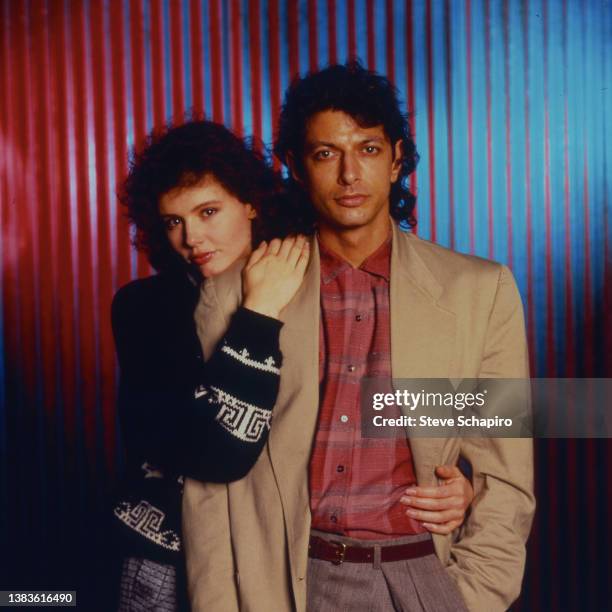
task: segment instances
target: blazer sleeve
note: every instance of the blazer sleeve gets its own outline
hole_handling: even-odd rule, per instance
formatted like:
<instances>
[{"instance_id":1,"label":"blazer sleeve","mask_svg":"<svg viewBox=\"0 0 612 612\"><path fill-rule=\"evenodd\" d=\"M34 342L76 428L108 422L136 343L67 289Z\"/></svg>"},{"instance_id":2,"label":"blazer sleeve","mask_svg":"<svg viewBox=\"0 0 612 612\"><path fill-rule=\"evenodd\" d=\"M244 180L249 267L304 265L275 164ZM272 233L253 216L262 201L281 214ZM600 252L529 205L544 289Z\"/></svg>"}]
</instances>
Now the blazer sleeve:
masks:
<instances>
[{"instance_id":1,"label":"blazer sleeve","mask_svg":"<svg viewBox=\"0 0 612 612\"><path fill-rule=\"evenodd\" d=\"M526 554L525 546L530 530L535 508L533 488L533 446L531 438L490 438L482 437L462 439L460 452L472 465L475 496L469 516L462 529L462 536L451 547L451 562L447 569L457 583L469 610L487 610L491 612L506 610L519 595L524 570ZM487 327L485 346L478 378L498 378L527 379L529 374L527 348L521 299L511 272L503 265L499 274L497 288Z\"/></svg>"}]
</instances>

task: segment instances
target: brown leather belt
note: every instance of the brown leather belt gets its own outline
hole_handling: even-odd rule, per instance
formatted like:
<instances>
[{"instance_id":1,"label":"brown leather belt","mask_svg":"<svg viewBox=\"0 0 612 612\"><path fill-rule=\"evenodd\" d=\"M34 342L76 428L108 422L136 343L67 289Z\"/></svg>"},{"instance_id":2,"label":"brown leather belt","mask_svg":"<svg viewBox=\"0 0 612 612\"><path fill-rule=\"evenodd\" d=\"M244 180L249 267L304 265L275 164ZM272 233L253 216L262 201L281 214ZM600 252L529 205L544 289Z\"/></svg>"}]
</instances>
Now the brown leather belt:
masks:
<instances>
[{"instance_id":1,"label":"brown leather belt","mask_svg":"<svg viewBox=\"0 0 612 612\"><path fill-rule=\"evenodd\" d=\"M344 562L361 563L373 563L375 547L365 547L349 546L342 542L324 539L317 536L310 536L309 554L311 558L329 561L338 565ZM380 561L385 562L405 560L427 556L435 553L433 543L430 539L417 542L398 545L380 546Z\"/></svg>"}]
</instances>

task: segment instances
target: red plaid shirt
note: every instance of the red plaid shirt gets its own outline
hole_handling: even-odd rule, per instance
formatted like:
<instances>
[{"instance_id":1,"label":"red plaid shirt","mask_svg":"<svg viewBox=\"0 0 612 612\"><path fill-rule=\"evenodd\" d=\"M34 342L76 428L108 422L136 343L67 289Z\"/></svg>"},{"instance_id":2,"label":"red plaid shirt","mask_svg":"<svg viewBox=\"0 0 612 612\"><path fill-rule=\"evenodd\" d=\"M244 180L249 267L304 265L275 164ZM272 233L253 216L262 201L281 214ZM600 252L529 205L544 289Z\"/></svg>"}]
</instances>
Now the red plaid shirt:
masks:
<instances>
[{"instance_id":1,"label":"red plaid shirt","mask_svg":"<svg viewBox=\"0 0 612 612\"><path fill-rule=\"evenodd\" d=\"M361 437L360 382L362 377L385 377L391 380L389 286L391 243L390 237L378 250L365 260L359 268L355 268L319 244L321 255L320 397L318 424L310 464L310 500L313 528L363 539L389 539L426 531L422 526L405 515L406 508L398 502L405 489L416 482L411 452L407 438L397 437L372 439Z\"/></svg>"}]
</instances>

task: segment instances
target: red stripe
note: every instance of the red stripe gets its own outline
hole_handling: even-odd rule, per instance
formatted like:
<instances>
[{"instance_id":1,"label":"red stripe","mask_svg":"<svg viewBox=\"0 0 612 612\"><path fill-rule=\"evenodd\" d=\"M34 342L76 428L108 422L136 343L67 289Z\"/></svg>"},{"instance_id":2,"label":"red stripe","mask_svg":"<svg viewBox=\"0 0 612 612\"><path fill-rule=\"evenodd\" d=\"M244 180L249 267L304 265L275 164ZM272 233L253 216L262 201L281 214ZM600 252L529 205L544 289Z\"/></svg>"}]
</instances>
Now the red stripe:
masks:
<instances>
[{"instance_id":1,"label":"red stripe","mask_svg":"<svg viewBox=\"0 0 612 612\"><path fill-rule=\"evenodd\" d=\"M87 455L90 467L95 465L96 438L95 414L97 398L96 393L95 330L92 269L93 265L91 254L92 238L89 215L92 206L89 195L88 172L88 123L92 115L90 91L88 87L87 73L91 74L91 67L84 64L87 56L84 34L86 26L83 4L74 4L75 13L72 22L72 56L74 63L74 80L80 103L80 111L75 122L75 145L77 174L78 228L78 266L79 308L77 313L79 334L79 360L81 381L87 382L81 386L81 399Z\"/></svg>"},{"instance_id":2,"label":"red stripe","mask_svg":"<svg viewBox=\"0 0 612 612\"><path fill-rule=\"evenodd\" d=\"M145 49L144 42L145 30L143 6L140 0L132 0L131 9L131 20L132 30L131 34L132 48L133 98L134 110L133 114L135 134L135 143L139 148L143 143L146 131L146 113L147 107L151 102L146 90L144 70L145 62ZM140 252L137 257L137 276L142 277L149 275L149 266L145 256Z\"/></svg>"},{"instance_id":3,"label":"red stripe","mask_svg":"<svg viewBox=\"0 0 612 612\"><path fill-rule=\"evenodd\" d=\"M210 72L211 76L212 102L213 103L212 116L213 120L217 122L223 122L223 88L221 58L221 35L220 37L221 25L219 0L210 0L209 6L210 38L210 53L211 63Z\"/></svg>"},{"instance_id":4,"label":"red stripe","mask_svg":"<svg viewBox=\"0 0 612 612\"><path fill-rule=\"evenodd\" d=\"M232 101L232 128L238 135L243 136L243 119L242 98L243 94L242 81L242 38L241 21L240 0L232 0L231 9L231 21L234 25L231 29L232 71L231 99Z\"/></svg>"},{"instance_id":5,"label":"red stripe","mask_svg":"<svg viewBox=\"0 0 612 612\"><path fill-rule=\"evenodd\" d=\"M35 312L36 307L35 252L36 247L35 220L36 212L33 208L37 200L33 191L36 168L33 161L34 149L33 135L31 133L31 123L33 116L32 102L33 98L31 69L30 40L28 29L27 7L22 4L19 18L19 24L16 28L18 48L24 60L19 74L22 78L20 97L26 103L20 105L17 120L22 128L17 136L22 148L24 168L21 174L20 189L25 205L18 225L23 231L16 234L22 238L18 245L19 282L21 326L19 332L22 348L23 362L20 366L24 378L26 397L33 403L37 383L36 350L37 330Z\"/></svg>"},{"instance_id":6,"label":"red stripe","mask_svg":"<svg viewBox=\"0 0 612 612\"><path fill-rule=\"evenodd\" d=\"M447 150L449 205L449 222L450 248L454 250L455 244L455 234L456 230L455 211L454 176L454 163L453 114L453 97L452 93L453 75L453 67L451 41L451 27L450 0L445 0L444 13L445 60L446 96L447 141L448 143Z\"/></svg>"},{"instance_id":7,"label":"red stripe","mask_svg":"<svg viewBox=\"0 0 612 612\"><path fill-rule=\"evenodd\" d=\"M127 108L125 92L126 85L125 64L126 51L124 42L125 28L123 14L119 11L109 11L112 61L112 93L114 121L115 176L118 183L122 181L126 173L127 152L127 140L126 117L131 110ZM117 201L113 199L118 211L115 230L117 243L117 272L113 289L126 284L130 278L130 242L128 224L124 209Z\"/></svg>"},{"instance_id":8,"label":"red stripe","mask_svg":"<svg viewBox=\"0 0 612 612\"><path fill-rule=\"evenodd\" d=\"M174 123L182 123L184 120L185 109L184 90L184 60L183 55L182 8L181 3L177 0L171 0L170 5L171 58L172 72L173 108Z\"/></svg>"},{"instance_id":9,"label":"red stripe","mask_svg":"<svg viewBox=\"0 0 612 612\"><path fill-rule=\"evenodd\" d=\"M34 206L36 222L36 245L34 246L36 261L33 280L38 291L36 313L40 327L40 341L38 357L40 361L42 380L42 402L47 418L53 419L56 402L57 361L55 357L57 344L57 306L55 290L57 286L58 268L57 254L55 249L57 228L55 222L55 214L57 203L57 172L53 165L56 159L50 140L52 136L46 128L53 123L52 110L53 106L49 88L49 73L48 24L43 5L38 4L32 7L31 22L31 48L32 56L35 60L32 67L33 89L33 113L32 120L37 150L34 158L36 178L32 186L36 194Z\"/></svg>"},{"instance_id":10,"label":"red stripe","mask_svg":"<svg viewBox=\"0 0 612 612\"><path fill-rule=\"evenodd\" d=\"M331 65L338 63L337 50L336 27L337 29L336 6L336 0L328 0L327 6L328 8L328 37L329 61Z\"/></svg>"},{"instance_id":11,"label":"red stripe","mask_svg":"<svg viewBox=\"0 0 612 612\"><path fill-rule=\"evenodd\" d=\"M58 111L55 123L57 139L57 170L58 184L57 219L64 235L71 237L75 235L75 230L72 226L70 207L70 190L69 147L71 135L69 128L69 118L73 99L66 68L68 61L66 44L67 24L67 14L60 3L53 3L49 6L53 23L50 52L52 70L50 71L51 87L54 92ZM63 421L64 433L69 448L73 446L76 436L76 368L75 339L74 284L71 239L57 240L57 259L62 262L62 269L58 279L57 292L59 296L59 323L61 331L58 338L61 363L60 394L63 405Z\"/></svg>"},{"instance_id":12,"label":"red stripe","mask_svg":"<svg viewBox=\"0 0 612 612\"><path fill-rule=\"evenodd\" d=\"M509 13L508 0L504 0L503 9L503 33L504 55L504 83L505 105L505 141L506 161L505 168L506 190L506 221L507 243L507 253L508 265L512 270L514 261L513 256L512 201L512 161L511 118L510 107L511 103L510 94L510 63L509 30Z\"/></svg>"},{"instance_id":13,"label":"red stripe","mask_svg":"<svg viewBox=\"0 0 612 612\"><path fill-rule=\"evenodd\" d=\"M273 133L276 134L277 127L280 110L281 97L280 86L280 62L279 17L278 0L270 0L269 7L268 6L270 35L269 46L270 94L270 101L271 123L273 127ZM274 166L278 171L279 167L278 160L274 159Z\"/></svg>"},{"instance_id":14,"label":"red stripe","mask_svg":"<svg viewBox=\"0 0 612 612\"><path fill-rule=\"evenodd\" d=\"M469 235L470 253L474 253L475 247L475 233L474 222L475 218L474 207L474 172L473 149L473 97L472 66L472 43L471 20L471 0L466 0L466 50L467 54L466 59L467 101L468 145L468 184L469 193L468 197L469 211Z\"/></svg>"},{"instance_id":15,"label":"red stripe","mask_svg":"<svg viewBox=\"0 0 612 612\"><path fill-rule=\"evenodd\" d=\"M393 0L386 0L386 70L387 78L393 83L395 83L396 74L395 76L394 37L394 20L393 7L394 5Z\"/></svg>"},{"instance_id":16,"label":"red stripe","mask_svg":"<svg viewBox=\"0 0 612 612\"><path fill-rule=\"evenodd\" d=\"M376 66L375 39L375 27L374 4L373 0L367 0L366 6L367 34L367 63L370 70L375 70Z\"/></svg>"},{"instance_id":17,"label":"red stripe","mask_svg":"<svg viewBox=\"0 0 612 612\"><path fill-rule=\"evenodd\" d=\"M348 11L347 9L348 17L348 35L349 55L349 59L352 60L356 59L357 54L356 43L355 15L355 7L354 0L348 0Z\"/></svg>"},{"instance_id":18,"label":"red stripe","mask_svg":"<svg viewBox=\"0 0 612 612\"><path fill-rule=\"evenodd\" d=\"M416 143L417 140L415 119L414 121L415 103L414 70L414 50L413 11L412 0L406 0L406 49L408 60L406 63L406 78L407 100L407 106L409 114L409 119L410 131ZM417 194L417 179L416 172L413 172L410 177L410 189L413 194ZM418 219L418 199L417 204L414 210L414 214ZM418 225L411 231L418 234Z\"/></svg>"},{"instance_id":19,"label":"red stripe","mask_svg":"<svg viewBox=\"0 0 612 612\"><path fill-rule=\"evenodd\" d=\"M205 108L204 99L203 66L202 60L203 56L202 25L202 17L201 4L199 0L190 0L191 55L191 66L192 92L193 106L196 116L200 116L204 114Z\"/></svg>"},{"instance_id":20,"label":"red stripe","mask_svg":"<svg viewBox=\"0 0 612 612\"><path fill-rule=\"evenodd\" d=\"M22 294L19 245L20 237L25 228L21 224L9 205L11 200L24 199L21 175L26 170L24 126L24 106L18 102L23 99L22 90L25 86L24 79L24 61L23 48L26 44L25 36L21 32L23 6L9 2L7 7L8 19L4 23L5 65L4 104L0 105L7 114L6 128L7 146L7 172L2 175L7 184L9 196L3 209L2 227L3 233L2 248L9 257L3 257L3 296L4 318L11 323L4 328L7 355L11 357L7 362L9 377L13 376L17 387L24 373L22 338L23 324L22 319L21 298Z\"/></svg>"},{"instance_id":21,"label":"red stripe","mask_svg":"<svg viewBox=\"0 0 612 612\"><path fill-rule=\"evenodd\" d=\"M146 111L145 102L146 98L144 68L145 64L144 49L144 18L141 1L139 0L131 0L130 9L130 21L131 28L130 37L131 41L132 93L133 108L134 136L136 145L140 145L145 135L146 127Z\"/></svg>"},{"instance_id":22,"label":"red stripe","mask_svg":"<svg viewBox=\"0 0 612 612\"><path fill-rule=\"evenodd\" d=\"M262 120L261 65L260 6L259 0L251 0L249 7L249 27L251 80L251 97L252 117L253 133L256 139L258 146L262 138Z\"/></svg>"},{"instance_id":23,"label":"red stripe","mask_svg":"<svg viewBox=\"0 0 612 612\"><path fill-rule=\"evenodd\" d=\"M318 55L317 42L318 38L317 25L317 0L308 0L307 8L308 12L308 35L309 57L309 67L312 72L318 69Z\"/></svg>"},{"instance_id":24,"label":"red stripe","mask_svg":"<svg viewBox=\"0 0 612 612\"><path fill-rule=\"evenodd\" d=\"M491 48L490 31L491 27L490 6L490 0L486 0L484 5L485 13L485 62L486 84L486 128L487 142L486 146L487 154L487 198L488 220L488 257L492 259L494 254L494 228L493 219L494 215L493 202L493 181L492 136L491 113Z\"/></svg>"},{"instance_id":25,"label":"red stripe","mask_svg":"<svg viewBox=\"0 0 612 612\"><path fill-rule=\"evenodd\" d=\"M155 128L160 128L165 124L166 118L165 98L164 93L165 86L164 69L164 42L162 26L163 17L161 7L162 0L152 0L151 5L151 48L152 54L151 63L151 67L153 91L153 115Z\"/></svg>"},{"instance_id":26,"label":"red stripe","mask_svg":"<svg viewBox=\"0 0 612 612\"><path fill-rule=\"evenodd\" d=\"M112 472L115 452L115 412L113 403L115 387L114 344L108 317L110 310L113 292L113 284L114 252L111 252L111 235L116 229L110 226L110 209L112 193L109 189L109 175L108 166L109 144L106 138L113 128L109 123L112 117L112 101L108 94L106 67L111 65L109 49L103 36L105 16L103 0L94 0L91 5L92 59L98 76L93 82L96 154L98 226L97 247L97 262L106 262L108 265L98 265L98 301L96 305L97 321L96 332L98 336L100 379L102 410L103 442L107 471Z\"/></svg>"},{"instance_id":27,"label":"red stripe","mask_svg":"<svg viewBox=\"0 0 612 612\"><path fill-rule=\"evenodd\" d=\"M432 7L430 1L426 5L426 56L427 78L427 115L428 137L428 151L430 199L429 205L430 209L431 241L436 241L436 190L435 141L435 133L434 128L435 110L433 86L434 86L433 63L433 40Z\"/></svg>"},{"instance_id":28,"label":"red stripe","mask_svg":"<svg viewBox=\"0 0 612 612\"><path fill-rule=\"evenodd\" d=\"M291 77L292 79L299 74L299 45L298 6L298 2L288 2L288 24L289 34L288 38L289 42L289 62Z\"/></svg>"}]
</instances>

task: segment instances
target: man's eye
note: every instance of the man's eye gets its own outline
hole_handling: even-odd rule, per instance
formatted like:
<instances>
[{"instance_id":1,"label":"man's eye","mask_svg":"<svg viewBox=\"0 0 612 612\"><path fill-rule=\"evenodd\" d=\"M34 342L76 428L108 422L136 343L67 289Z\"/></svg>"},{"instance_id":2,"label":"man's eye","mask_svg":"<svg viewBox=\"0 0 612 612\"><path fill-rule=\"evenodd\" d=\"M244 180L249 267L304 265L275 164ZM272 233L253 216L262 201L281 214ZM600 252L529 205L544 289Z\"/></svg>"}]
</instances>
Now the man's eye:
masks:
<instances>
[{"instance_id":1,"label":"man's eye","mask_svg":"<svg viewBox=\"0 0 612 612\"><path fill-rule=\"evenodd\" d=\"M322 160L329 159L332 155L332 151L328 150L322 150L317 152L316 152L314 156L316 160Z\"/></svg>"},{"instance_id":2,"label":"man's eye","mask_svg":"<svg viewBox=\"0 0 612 612\"><path fill-rule=\"evenodd\" d=\"M215 208L205 208L201 210L201 215L205 217L209 217L213 215L217 212L217 209Z\"/></svg>"},{"instance_id":3,"label":"man's eye","mask_svg":"<svg viewBox=\"0 0 612 612\"><path fill-rule=\"evenodd\" d=\"M180 224L180 219L176 217L169 217L164 220L164 223L167 230L172 230L172 229Z\"/></svg>"},{"instance_id":4,"label":"man's eye","mask_svg":"<svg viewBox=\"0 0 612 612\"><path fill-rule=\"evenodd\" d=\"M378 152L379 150L380 149L376 146L372 145L367 145L369 146L364 147L364 151L369 154L374 154Z\"/></svg>"}]
</instances>

